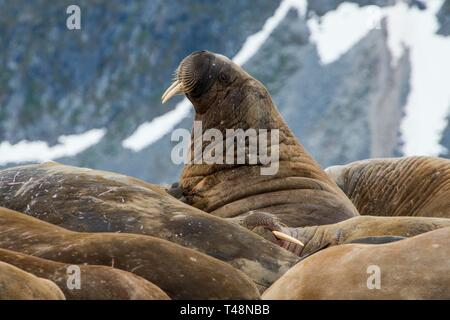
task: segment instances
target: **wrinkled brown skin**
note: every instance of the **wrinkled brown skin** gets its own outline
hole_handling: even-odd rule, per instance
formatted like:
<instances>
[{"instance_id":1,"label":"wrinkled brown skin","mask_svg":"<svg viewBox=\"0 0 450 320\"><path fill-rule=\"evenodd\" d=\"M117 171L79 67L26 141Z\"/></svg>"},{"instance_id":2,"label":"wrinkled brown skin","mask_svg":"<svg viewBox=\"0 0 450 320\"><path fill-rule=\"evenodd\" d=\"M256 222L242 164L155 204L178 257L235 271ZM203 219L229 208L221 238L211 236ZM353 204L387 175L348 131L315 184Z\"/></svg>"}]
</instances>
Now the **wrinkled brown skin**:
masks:
<instances>
[{"instance_id":1,"label":"wrinkled brown skin","mask_svg":"<svg viewBox=\"0 0 450 320\"><path fill-rule=\"evenodd\" d=\"M324 172L296 138L282 118L265 87L241 68L224 56L205 51L192 53L181 64L192 63L192 73L197 73L199 77L193 90L186 95L195 108L195 120L202 122L203 131L214 128L221 131L225 142L226 129L280 129L280 158L278 174L270 175L260 175L261 165L235 164L189 164L184 167L179 184L187 203L219 217L230 218L242 216L253 210L263 210L277 215L282 222L292 227L327 224L344 220L359 214L354 206L336 185ZM193 143L190 154L194 157ZM210 143L204 142L203 149Z\"/></svg>"},{"instance_id":2,"label":"wrinkled brown skin","mask_svg":"<svg viewBox=\"0 0 450 320\"><path fill-rule=\"evenodd\" d=\"M158 237L204 253L229 263L246 274L263 289L272 283L297 262L298 258L294 255L265 240L246 229L225 220L210 215L173 198L163 188L126 176L114 173L67 166L52 162L42 164L15 167L0 171L0 205L29 215L70 230L82 232L121 232L143 234Z\"/></svg>"},{"instance_id":3,"label":"wrinkled brown skin","mask_svg":"<svg viewBox=\"0 0 450 320\"><path fill-rule=\"evenodd\" d=\"M69 289L67 283L69 278L68 269L70 265L36 257L9 250L0 249L0 261L7 263L32 274L38 277L50 280L58 286L64 294L67 300L166 300L171 299L161 289L148 281L132 273L110 267L85 265L77 265L80 269L80 288Z\"/></svg>"},{"instance_id":4,"label":"wrinkled brown skin","mask_svg":"<svg viewBox=\"0 0 450 320\"><path fill-rule=\"evenodd\" d=\"M263 299L290 299L294 300L317 299L450 299L450 228L443 228L392 243L376 245L358 244L346 244L326 249L311 256L300 262L270 287L263 295ZM368 289L367 285L368 279L374 272L367 268L374 265L379 266L381 274L381 289Z\"/></svg>"},{"instance_id":5,"label":"wrinkled brown skin","mask_svg":"<svg viewBox=\"0 0 450 320\"><path fill-rule=\"evenodd\" d=\"M356 241L391 241L393 237L411 237L441 228L450 227L450 219L442 218L420 217L390 217L358 216L335 224L298 228L292 228L284 226L274 217L262 212L257 212L248 216L244 222L249 229L253 230L270 241L277 243L284 248L303 258L315 253L325 248ZM293 237L303 242L305 246L301 246L284 240L279 240L275 238L271 232L273 230L280 231ZM366 239L372 237L374 239Z\"/></svg>"},{"instance_id":6,"label":"wrinkled brown skin","mask_svg":"<svg viewBox=\"0 0 450 320\"><path fill-rule=\"evenodd\" d=\"M326 171L342 189L352 201L362 215L389 216L420 216L450 218L450 160L441 158L420 156L422 157L411 157L376 159L363 160L340 166L334 166L326 169Z\"/></svg>"},{"instance_id":7,"label":"wrinkled brown skin","mask_svg":"<svg viewBox=\"0 0 450 320\"><path fill-rule=\"evenodd\" d=\"M64 294L58 287L58 286L49 280L37 277L14 266L0 260L0 300L65 300Z\"/></svg>"},{"instance_id":8,"label":"wrinkled brown skin","mask_svg":"<svg viewBox=\"0 0 450 320\"><path fill-rule=\"evenodd\" d=\"M133 273L146 279L158 286L173 299L259 299L259 293L252 281L240 271L221 261L191 249L180 246L165 240L142 235L115 233L83 233L73 232L8 209L0 208L0 248L15 251L42 258L70 264L85 264L110 266Z\"/></svg>"}]
</instances>

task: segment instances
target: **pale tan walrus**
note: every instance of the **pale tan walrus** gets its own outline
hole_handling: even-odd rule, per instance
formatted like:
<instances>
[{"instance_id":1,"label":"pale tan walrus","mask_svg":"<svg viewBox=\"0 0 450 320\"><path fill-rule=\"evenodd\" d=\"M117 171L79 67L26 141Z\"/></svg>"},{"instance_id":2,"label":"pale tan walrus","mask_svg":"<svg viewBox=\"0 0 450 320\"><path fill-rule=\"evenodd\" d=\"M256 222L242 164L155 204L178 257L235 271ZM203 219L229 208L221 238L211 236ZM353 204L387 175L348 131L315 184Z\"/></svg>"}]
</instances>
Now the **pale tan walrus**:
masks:
<instances>
[{"instance_id":1,"label":"pale tan walrus","mask_svg":"<svg viewBox=\"0 0 450 320\"><path fill-rule=\"evenodd\" d=\"M292 268L263 294L263 299L433 299L450 299L450 228L447 227L425 233L414 237L391 243L377 245L359 244L345 244L323 250L305 259Z\"/></svg>"},{"instance_id":2,"label":"pale tan walrus","mask_svg":"<svg viewBox=\"0 0 450 320\"><path fill-rule=\"evenodd\" d=\"M282 222L292 227L326 224L342 221L359 214L352 203L325 173L299 142L287 125L278 111L265 87L235 63L222 55L206 51L197 51L186 57L178 67L175 81L163 95L163 103L176 94L184 93L192 103L195 109L195 120L202 125L200 134L212 133L211 128L223 136L214 141L213 145L224 144L215 152L210 153L211 145L207 143L199 144L204 161L209 154L214 157L222 151L222 155L213 161L185 165L177 188L185 201L189 204L219 217L229 218L242 216L253 210L263 210L277 215ZM268 142L262 145L268 148L273 155L279 149L279 158L269 164L278 171L267 174L261 170L267 167L261 159L264 149L259 144L257 157L247 157L258 160L252 164L249 160L242 163L236 162L239 151L233 137L226 139L228 130L256 130L254 137L262 139L267 129ZM194 128L191 150L191 160L201 160L194 146L194 141L198 141ZM234 150L235 160L230 163L226 161L226 154ZM279 143L270 141L270 136L279 132ZM243 135L242 141L251 141L251 133ZM247 143L248 151L252 148Z\"/></svg>"},{"instance_id":3,"label":"pale tan walrus","mask_svg":"<svg viewBox=\"0 0 450 320\"><path fill-rule=\"evenodd\" d=\"M57 285L49 280L37 277L14 266L6 263L0 260L0 300L63 300L65 299L64 295Z\"/></svg>"},{"instance_id":4,"label":"pale tan walrus","mask_svg":"<svg viewBox=\"0 0 450 320\"><path fill-rule=\"evenodd\" d=\"M346 165L329 167L325 170L341 188L352 201L362 215L391 216L421 216L450 218L450 160L436 157L415 156L411 157L376 159L371 159L354 162Z\"/></svg>"},{"instance_id":5,"label":"pale tan walrus","mask_svg":"<svg viewBox=\"0 0 450 320\"><path fill-rule=\"evenodd\" d=\"M159 288L150 282L132 273L110 267L103 266L83 265L71 265L40 258L9 250L0 249L0 261L10 264L34 275L41 278L47 279L55 283L61 290L64 294L67 300L157 300L166 300L170 298ZM79 282L77 286L71 282L71 277L78 271Z\"/></svg>"}]
</instances>

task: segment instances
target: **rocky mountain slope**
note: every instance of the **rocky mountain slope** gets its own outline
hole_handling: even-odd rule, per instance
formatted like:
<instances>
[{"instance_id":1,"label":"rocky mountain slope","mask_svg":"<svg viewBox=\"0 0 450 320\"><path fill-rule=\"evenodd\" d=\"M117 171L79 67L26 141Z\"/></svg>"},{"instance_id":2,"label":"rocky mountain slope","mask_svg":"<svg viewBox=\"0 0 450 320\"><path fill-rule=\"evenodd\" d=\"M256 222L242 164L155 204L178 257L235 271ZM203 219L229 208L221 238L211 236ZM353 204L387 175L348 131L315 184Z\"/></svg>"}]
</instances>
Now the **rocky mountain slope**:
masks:
<instances>
[{"instance_id":1,"label":"rocky mountain slope","mask_svg":"<svg viewBox=\"0 0 450 320\"><path fill-rule=\"evenodd\" d=\"M22 161L34 162L39 159L30 148L23 158L13 157L14 147L24 141L41 143L42 150L61 148L53 159L63 163L115 171L154 182L171 182L176 180L181 168L171 163L170 152L173 145L168 134L138 152L127 148L122 144L140 125L172 110L182 98L175 99L167 105L160 105L160 95L170 83L173 71L181 59L193 50L206 49L234 57L248 37L263 29L279 7L281 1L263 0L258 2L233 0L225 2L193 1L78 1L82 14L82 30L68 30L65 24L67 7L72 2L39 0L33 2L0 0L0 60L2 67L0 78L0 167L12 166ZM313 40L325 32L314 29L314 24L320 26L347 5L349 17L359 17L359 12L374 4L387 11L397 3L393 0L366 1L343 1L334 0L294 1L284 0L293 4L256 53L244 63L244 68L266 85L285 118L300 140L323 166L371 157L389 156L403 154L401 124L412 88L410 81L414 64L409 47L405 46L400 56L393 56L388 17L382 19L336 57L324 62L320 40ZM62 136L82 134L94 129L101 130L96 143L67 157ZM450 0L446 0L436 15L439 26L438 33L444 42L450 32ZM426 13L427 7L422 1L408 1L407 9ZM441 137L441 144L450 150L450 125ZM175 126L191 128L192 113ZM300 12L300 6L307 7L306 12ZM343 43L350 35L342 34ZM441 69L443 73L450 74L450 70Z\"/></svg>"}]
</instances>

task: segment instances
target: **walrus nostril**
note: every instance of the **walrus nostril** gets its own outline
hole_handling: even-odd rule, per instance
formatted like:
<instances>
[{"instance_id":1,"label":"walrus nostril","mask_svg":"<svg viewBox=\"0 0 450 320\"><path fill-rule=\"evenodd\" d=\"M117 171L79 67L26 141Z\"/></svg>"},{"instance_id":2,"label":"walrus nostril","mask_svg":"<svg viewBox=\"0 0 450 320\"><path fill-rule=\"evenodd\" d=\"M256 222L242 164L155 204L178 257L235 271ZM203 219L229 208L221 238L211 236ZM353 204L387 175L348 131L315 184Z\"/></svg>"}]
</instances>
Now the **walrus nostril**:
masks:
<instances>
[{"instance_id":1,"label":"walrus nostril","mask_svg":"<svg viewBox=\"0 0 450 320\"><path fill-rule=\"evenodd\" d=\"M248 229L251 230L257 227L264 227L269 229L272 231L276 230L277 231L281 231L282 224L280 222L276 217L269 213L260 211L251 211L249 215L243 220L242 225Z\"/></svg>"},{"instance_id":2,"label":"walrus nostril","mask_svg":"<svg viewBox=\"0 0 450 320\"><path fill-rule=\"evenodd\" d=\"M196 51L194 51L194 52L190 54L193 56L198 55L206 53L208 53L208 51L206 50L200 50Z\"/></svg>"}]
</instances>

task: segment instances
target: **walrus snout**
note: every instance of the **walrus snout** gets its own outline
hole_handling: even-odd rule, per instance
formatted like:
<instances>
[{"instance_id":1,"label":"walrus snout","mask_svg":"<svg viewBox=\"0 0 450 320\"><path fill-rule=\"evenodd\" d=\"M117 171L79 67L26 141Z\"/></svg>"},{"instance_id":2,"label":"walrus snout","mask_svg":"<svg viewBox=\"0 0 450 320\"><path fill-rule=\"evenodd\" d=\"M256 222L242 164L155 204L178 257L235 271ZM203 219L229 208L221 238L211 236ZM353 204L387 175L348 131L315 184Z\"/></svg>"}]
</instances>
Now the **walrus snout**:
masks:
<instances>
[{"instance_id":1,"label":"walrus snout","mask_svg":"<svg viewBox=\"0 0 450 320\"><path fill-rule=\"evenodd\" d=\"M195 95L199 95L203 92L210 86L214 79L214 75L218 66L215 62L216 58L216 54L206 50L202 50L193 52L182 60L175 72L174 82L170 86L164 93L161 98L163 103L167 102L169 99L178 94L187 94L191 93Z\"/></svg>"},{"instance_id":2,"label":"walrus snout","mask_svg":"<svg viewBox=\"0 0 450 320\"><path fill-rule=\"evenodd\" d=\"M290 243L304 247L304 245L301 241L293 237L288 234L287 227L280 222L277 218L272 215L268 213L256 211L257 212L252 212L243 220L242 224L247 228L253 231L257 228L261 227L270 230L274 237L278 240L278 244L283 247L288 246Z\"/></svg>"}]
</instances>

